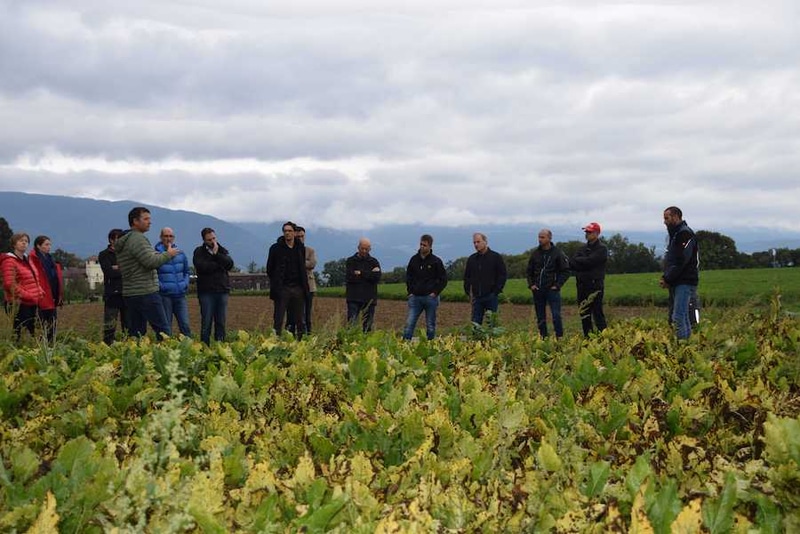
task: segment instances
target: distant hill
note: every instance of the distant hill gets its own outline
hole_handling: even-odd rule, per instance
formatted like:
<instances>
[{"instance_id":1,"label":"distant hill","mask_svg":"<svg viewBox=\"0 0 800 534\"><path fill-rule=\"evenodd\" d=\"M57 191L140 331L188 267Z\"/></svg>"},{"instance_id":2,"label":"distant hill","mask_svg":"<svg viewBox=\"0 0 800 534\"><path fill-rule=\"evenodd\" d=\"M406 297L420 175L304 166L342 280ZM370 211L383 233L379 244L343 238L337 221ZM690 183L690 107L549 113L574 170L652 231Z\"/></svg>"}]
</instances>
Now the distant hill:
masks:
<instances>
[{"instance_id":1,"label":"distant hill","mask_svg":"<svg viewBox=\"0 0 800 534\"><path fill-rule=\"evenodd\" d=\"M154 222L148 237L155 245L161 227L170 226L176 231L178 246L190 252L201 243L200 230L205 227L214 227L221 243L229 249L236 264L244 271L252 260L260 266L265 265L268 247L281 235L281 221L266 223L232 223L207 215L149 205L134 201L108 201L71 197L0 191L0 213L15 231L23 230L32 235L45 234L51 237L55 246L84 258L95 255L106 246L108 230L115 227L127 229L127 213L136 205L145 205L151 210ZM475 227L452 227L409 225L386 225L367 230L340 230L314 226L311 221L298 221L307 228L307 242L316 249L319 261L318 270L322 271L325 262L352 255L360 236L369 236L373 245L373 254L381 261L384 271L406 265L410 256L416 252L420 235L427 232L434 236L434 250L445 262L473 253L471 237L474 230L488 234L490 247L502 253L519 254L537 245L536 234L545 224L486 225ZM739 251L748 253L777 247L800 248L800 233L753 228L749 229L707 229L720 232L733 238ZM634 231L619 231L632 242L656 247L657 254L663 252L666 231L648 232ZM556 242L584 239L579 227L550 226Z\"/></svg>"}]
</instances>

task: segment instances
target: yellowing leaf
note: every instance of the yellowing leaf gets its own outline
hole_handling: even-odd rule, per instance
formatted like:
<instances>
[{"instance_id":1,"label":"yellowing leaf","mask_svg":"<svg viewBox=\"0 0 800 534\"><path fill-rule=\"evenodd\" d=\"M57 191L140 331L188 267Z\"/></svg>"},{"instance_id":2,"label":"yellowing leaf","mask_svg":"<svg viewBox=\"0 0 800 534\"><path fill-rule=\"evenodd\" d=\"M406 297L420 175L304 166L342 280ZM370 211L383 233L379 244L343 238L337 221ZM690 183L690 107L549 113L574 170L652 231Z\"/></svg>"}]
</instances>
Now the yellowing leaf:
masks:
<instances>
[{"instance_id":1,"label":"yellowing leaf","mask_svg":"<svg viewBox=\"0 0 800 534\"><path fill-rule=\"evenodd\" d=\"M634 500L631 512L631 523L630 534L654 534L654 530L648 518L645 508L644 495L647 488L647 484L643 484L638 491Z\"/></svg>"},{"instance_id":2,"label":"yellowing leaf","mask_svg":"<svg viewBox=\"0 0 800 534\"><path fill-rule=\"evenodd\" d=\"M555 450L548 442L542 442L537 453L537 458L540 464L545 470L553 472L558 471L562 468L562 462Z\"/></svg>"},{"instance_id":3,"label":"yellowing leaf","mask_svg":"<svg viewBox=\"0 0 800 534\"><path fill-rule=\"evenodd\" d=\"M696 498L683 508L671 525L671 532L675 534L688 534L700 532L702 527L702 515L701 510L702 498Z\"/></svg>"},{"instance_id":4,"label":"yellowing leaf","mask_svg":"<svg viewBox=\"0 0 800 534\"><path fill-rule=\"evenodd\" d=\"M50 534L54 532L58 532L58 526L59 516L56 510L57 502L52 492L48 491L44 505L38 517L28 530L28 534Z\"/></svg>"}]
</instances>

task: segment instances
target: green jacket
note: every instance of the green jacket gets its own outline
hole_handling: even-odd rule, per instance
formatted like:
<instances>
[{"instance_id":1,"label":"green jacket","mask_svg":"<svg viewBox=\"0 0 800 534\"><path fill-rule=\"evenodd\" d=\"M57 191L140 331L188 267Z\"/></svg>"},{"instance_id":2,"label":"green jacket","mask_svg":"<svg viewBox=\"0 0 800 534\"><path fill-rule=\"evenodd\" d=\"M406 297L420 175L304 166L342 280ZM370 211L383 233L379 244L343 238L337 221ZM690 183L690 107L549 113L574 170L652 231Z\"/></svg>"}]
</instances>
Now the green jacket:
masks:
<instances>
[{"instance_id":1,"label":"green jacket","mask_svg":"<svg viewBox=\"0 0 800 534\"><path fill-rule=\"evenodd\" d=\"M129 230L115 243L115 250L122 277L122 295L126 297L146 295L152 293L158 293L159 289L157 270L160 266L168 262L170 258L166 252L160 253L156 252L151 244L144 234L135 230Z\"/></svg>"}]
</instances>

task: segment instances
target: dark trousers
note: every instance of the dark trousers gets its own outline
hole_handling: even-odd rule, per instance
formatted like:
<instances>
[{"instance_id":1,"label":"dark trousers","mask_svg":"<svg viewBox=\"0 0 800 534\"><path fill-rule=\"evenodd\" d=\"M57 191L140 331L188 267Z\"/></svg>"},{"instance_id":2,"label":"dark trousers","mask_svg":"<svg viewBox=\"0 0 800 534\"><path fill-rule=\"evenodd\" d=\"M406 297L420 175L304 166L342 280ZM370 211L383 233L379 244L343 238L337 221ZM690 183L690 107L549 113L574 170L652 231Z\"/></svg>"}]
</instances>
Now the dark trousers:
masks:
<instances>
[{"instance_id":1,"label":"dark trousers","mask_svg":"<svg viewBox=\"0 0 800 534\"><path fill-rule=\"evenodd\" d=\"M226 334L226 318L229 293L207 293L198 293L201 317L201 341L209 346L211 337L212 323L214 327L214 339L217 341L224 341Z\"/></svg>"},{"instance_id":2,"label":"dark trousers","mask_svg":"<svg viewBox=\"0 0 800 534\"><path fill-rule=\"evenodd\" d=\"M366 302L347 300L347 320L349 324L354 325L361 317L362 328L363 332L370 332L373 327L376 302L373 300Z\"/></svg>"},{"instance_id":3,"label":"dark trousers","mask_svg":"<svg viewBox=\"0 0 800 534\"><path fill-rule=\"evenodd\" d=\"M5 310L8 315L16 310L13 320L13 328L15 335L16 342L19 342L21 338L21 332L23 328L27 329L31 336L34 336L38 306L34 305L28 305L5 302Z\"/></svg>"},{"instance_id":4,"label":"dark trousers","mask_svg":"<svg viewBox=\"0 0 800 534\"><path fill-rule=\"evenodd\" d=\"M494 313L497 313L499 305L498 293L490 293L477 297L473 297L471 305L472 305L471 321L476 324L481 325L483 322L484 316L487 311Z\"/></svg>"},{"instance_id":5,"label":"dark trousers","mask_svg":"<svg viewBox=\"0 0 800 534\"><path fill-rule=\"evenodd\" d=\"M600 286L588 284L577 284L577 297L584 336L588 336L592 330L592 322L594 319L594 325L599 332L607 328L607 324L603 309L603 304L604 288Z\"/></svg>"},{"instance_id":6,"label":"dark trousers","mask_svg":"<svg viewBox=\"0 0 800 534\"><path fill-rule=\"evenodd\" d=\"M306 328L304 311L305 303L305 292L302 286L293 285L284 287L279 296L274 302L273 326L277 335L282 334L284 317L287 315L287 311L292 319L296 319L294 326L294 334L297 339L301 339Z\"/></svg>"},{"instance_id":7,"label":"dark trousers","mask_svg":"<svg viewBox=\"0 0 800 534\"><path fill-rule=\"evenodd\" d=\"M548 337L546 310L548 304L550 307L553 325L556 337L560 339L563 335L563 325L561 313L561 295L559 290L547 289L539 289L533 292L533 299L536 316L538 329L541 337Z\"/></svg>"},{"instance_id":8,"label":"dark trousers","mask_svg":"<svg viewBox=\"0 0 800 534\"><path fill-rule=\"evenodd\" d=\"M160 341L162 333L168 335L170 331L164 312L163 305L160 294L156 292L147 295L129 296L124 297L126 307L128 314L128 326L129 334L134 337L140 337L145 336L148 322L156 335L156 338Z\"/></svg>"},{"instance_id":9,"label":"dark trousers","mask_svg":"<svg viewBox=\"0 0 800 534\"><path fill-rule=\"evenodd\" d=\"M117 319L118 317L123 333L127 334L127 315L124 300L121 296L116 295L111 297L107 297L104 303L103 322L104 326L103 335L103 339L105 344L109 345L113 343L115 339Z\"/></svg>"},{"instance_id":10,"label":"dark trousers","mask_svg":"<svg viewBox=\"0 0 800 534\"><path fill-rule=\"evenodd\" d=\"M311 320L314 292L310 292L305 295L304 307L305 329L304 334L311 334L311 327L312 323ZM288 307L286 315L286 322L285 326L287 330L295 334L297 330L296 320L290 307Z\"/></svg>"},{"instance_id":11,"label":"dark trousers","mask_svg":"<svg viewBox=\"0 0 800 534\"><path fill-rule=\"evenodd\" d=\"M41 323L46 338L49 343L53 342L56 334L57 314L57 309L46 310L38 309L38 318Z\"/></svg>"}]
</instances>

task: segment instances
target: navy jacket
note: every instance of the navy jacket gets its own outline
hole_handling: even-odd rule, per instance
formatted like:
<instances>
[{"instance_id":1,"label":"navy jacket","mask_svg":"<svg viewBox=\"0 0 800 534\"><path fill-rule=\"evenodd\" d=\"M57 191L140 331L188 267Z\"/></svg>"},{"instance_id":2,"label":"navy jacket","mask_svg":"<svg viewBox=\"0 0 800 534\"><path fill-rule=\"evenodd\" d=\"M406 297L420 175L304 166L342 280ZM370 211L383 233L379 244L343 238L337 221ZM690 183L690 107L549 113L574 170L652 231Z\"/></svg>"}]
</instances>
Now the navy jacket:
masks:
<instances>
[{"instance_id":1,"label":"navy jacket","mask_svg":"<svg viewBox=\"0 0 800 534\"><path fill-rule=\"evenodd\" d=\"M664 280L669 286L686 285L698 285L699 277L699 248L695 234L684 220L676 226L668 227L669 241L664 260L665 267L663 276Z\"/></svg>"}]
</instances>

